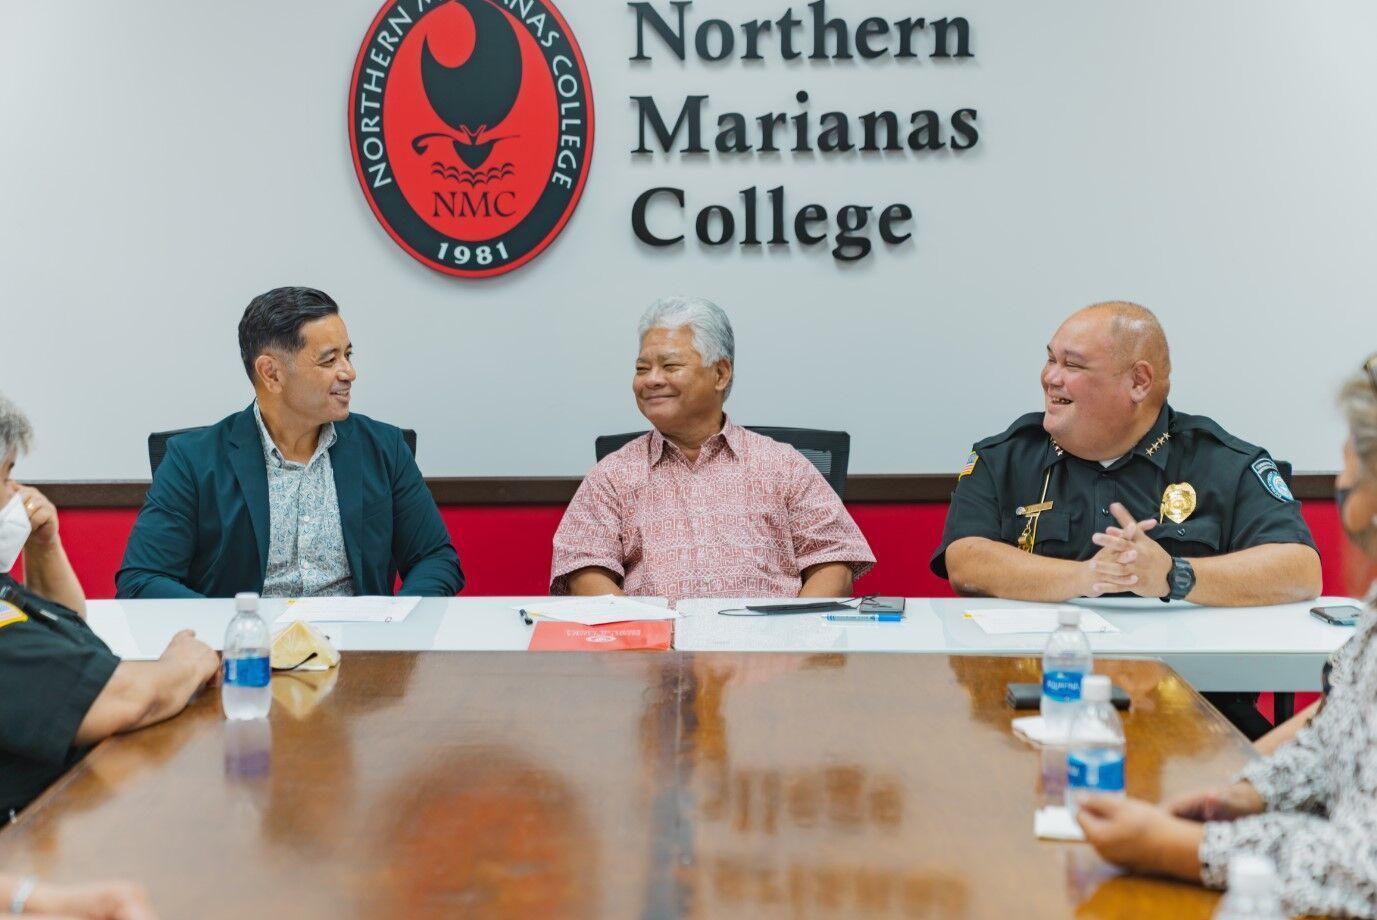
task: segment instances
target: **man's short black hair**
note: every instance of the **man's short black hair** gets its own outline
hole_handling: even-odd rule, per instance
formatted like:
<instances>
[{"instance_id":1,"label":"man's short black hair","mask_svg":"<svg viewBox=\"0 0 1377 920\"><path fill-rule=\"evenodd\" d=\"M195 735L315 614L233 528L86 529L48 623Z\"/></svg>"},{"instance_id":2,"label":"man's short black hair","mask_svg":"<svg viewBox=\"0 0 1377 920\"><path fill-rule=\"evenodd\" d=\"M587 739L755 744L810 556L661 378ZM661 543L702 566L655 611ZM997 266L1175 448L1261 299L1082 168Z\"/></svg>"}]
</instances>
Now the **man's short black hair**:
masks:
<instances>
[{"instance_id":1,"label":"man's short black hair","mask_svg":"<svg viewBox=\"0 0 1377 920\"><path fill-rule=\"evenodd\" d=\"M338 306L327 294L315 289L304 287L280 287L259 295L250 302L241 319L238 328L238 338L242 361L251 381L255 379L254 364L257 357L270 348L294 355L306 345L300 328L307 323L339 312Z\"/></svg>"}]
</instances>

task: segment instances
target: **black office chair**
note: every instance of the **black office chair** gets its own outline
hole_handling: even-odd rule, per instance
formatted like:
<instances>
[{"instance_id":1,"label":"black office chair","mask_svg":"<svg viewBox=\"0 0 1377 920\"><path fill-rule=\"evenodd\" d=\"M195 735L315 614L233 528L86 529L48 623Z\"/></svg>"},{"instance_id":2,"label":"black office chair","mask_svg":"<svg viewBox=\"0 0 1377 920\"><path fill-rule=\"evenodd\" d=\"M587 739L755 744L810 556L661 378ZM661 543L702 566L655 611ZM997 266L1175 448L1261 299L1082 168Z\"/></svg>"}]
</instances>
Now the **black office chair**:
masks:
<instances>
[{"instance_id":1,"label":"black office chair","mask_svg":"<svg viewBox=\"0 0 1377 920\"><path fill-rule=\"evenodd\" d=\"M148 438L148 450L150 466L152 475L156 477L156 472L166 454L168 441L173 437L186 433L198 431L210 426L199 426L188 428L151 433ZM415 430L409 429L403 429L403 437L414 458L417 448L417 436Z\"/></svg>"},{"instance_id":2,"label":"black office chair","mask_svg":"<svg viewBox=\"0 0 1377 920\"><path fill-rule=\"evenodd\" d=\"M848 432L800 428L755 426L744 426L749 430L793 446L816 467L840 497L844 497L849 458L850 437ZM595 441L595 454L598 461L646 432L641 431L628 433L598 436Z\"/></svg>"}]
</instances>

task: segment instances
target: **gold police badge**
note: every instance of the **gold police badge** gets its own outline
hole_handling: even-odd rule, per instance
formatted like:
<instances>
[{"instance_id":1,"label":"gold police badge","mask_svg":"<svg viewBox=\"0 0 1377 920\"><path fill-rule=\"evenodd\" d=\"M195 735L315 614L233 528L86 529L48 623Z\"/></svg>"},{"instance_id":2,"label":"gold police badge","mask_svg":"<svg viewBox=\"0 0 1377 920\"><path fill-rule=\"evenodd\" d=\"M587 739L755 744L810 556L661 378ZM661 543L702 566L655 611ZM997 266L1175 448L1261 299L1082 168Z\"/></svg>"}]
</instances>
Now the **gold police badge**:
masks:
<instances>
[{"instance_id":1,"label":"gold police badge","mask_svg":"<svg viewBox=\"0 0 1377 920\"><path fill-rule=\"evenodd\" d=\"M1183 523L1193 513L1197 506L1197 493L1190 483L1169 484L1165 489L1161 502L1159 513L1160 518L1168 519L1178 524Z\"/></svg>"}]
</instances>

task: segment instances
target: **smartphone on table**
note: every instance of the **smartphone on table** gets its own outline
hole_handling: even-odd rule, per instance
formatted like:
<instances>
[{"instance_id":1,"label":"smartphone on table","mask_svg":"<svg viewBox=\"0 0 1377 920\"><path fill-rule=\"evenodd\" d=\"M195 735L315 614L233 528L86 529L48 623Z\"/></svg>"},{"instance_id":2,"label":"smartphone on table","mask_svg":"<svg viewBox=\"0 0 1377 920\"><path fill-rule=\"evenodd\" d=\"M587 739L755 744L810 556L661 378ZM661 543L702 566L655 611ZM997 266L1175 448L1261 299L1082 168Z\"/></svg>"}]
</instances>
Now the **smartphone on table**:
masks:
<instances>
[{"instance_id":1,"label":"smartphone on table","mask_svg":"<svg viewBox=\"0 0 1377 920\"><path fill-rule=\"evenodd\" d=\"M1310 609L1310 615L1328 624L1338 626L1355 626L1362 612L1360 608L1352 605L1334 605L1330 606L1317 606Z\"/></svg>"}]
</instances>

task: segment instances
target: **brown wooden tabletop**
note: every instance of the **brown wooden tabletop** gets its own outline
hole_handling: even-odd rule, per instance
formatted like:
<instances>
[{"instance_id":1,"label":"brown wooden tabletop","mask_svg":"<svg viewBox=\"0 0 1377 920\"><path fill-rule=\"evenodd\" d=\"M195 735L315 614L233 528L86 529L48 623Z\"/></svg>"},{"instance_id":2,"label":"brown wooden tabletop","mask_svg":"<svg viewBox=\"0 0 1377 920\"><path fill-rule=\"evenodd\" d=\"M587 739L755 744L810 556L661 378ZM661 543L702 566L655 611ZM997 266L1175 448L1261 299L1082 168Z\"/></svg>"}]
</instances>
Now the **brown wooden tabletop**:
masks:
<instances>
[{"instance_id":1,"label":"brown wooden tabletop","mask_svg":"<svg viewBox=\"0 0 1377 920\"><path fill-rule=\"evenodd\" d=\"M1189 885L1119 876L1083 845L1038 842L1031 829L1039 794L1039 754L1010 735L1005 683L1039 679L1036 659L891 654L639 653L347 653L337 672L274 677L271 724L223 722L217 696L204 696L173 722L106 742L0 835L0 869L62 882L124 877L146 883L165 920L276 915L350 918L511 917L967 917L1208 918L1217 896ZM1126 719L1129 794L1157 800L1224 781L1251 756L1246 740L1168 668L1151 661L1100 661L1096 666L1132 695Z\"/></svg>"}]
</instances>

